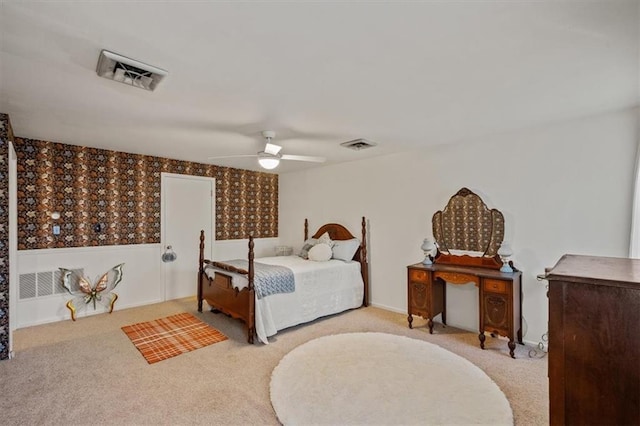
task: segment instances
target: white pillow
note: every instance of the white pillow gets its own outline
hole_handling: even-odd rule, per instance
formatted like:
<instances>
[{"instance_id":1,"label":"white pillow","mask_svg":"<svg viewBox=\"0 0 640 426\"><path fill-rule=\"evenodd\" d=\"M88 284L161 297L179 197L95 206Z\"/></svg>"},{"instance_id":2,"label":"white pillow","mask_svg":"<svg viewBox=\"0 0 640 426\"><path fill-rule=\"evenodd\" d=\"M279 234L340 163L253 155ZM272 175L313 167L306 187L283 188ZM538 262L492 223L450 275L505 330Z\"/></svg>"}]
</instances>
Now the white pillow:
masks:
<instances>
[{"instance_id":1,"label":"white pillow","mask_svg":"<svg viewBox=\"0 0 640 426\"><path fill-rule=\"evenodd\" d=\"M318 239L310 238L305 241L301 250L298 257L302 257L304 259L308 259L308 253L310 249L318 243Z\"/></svg>"},{"instance_id":2,"label":"white pillow","mask_svg":"<svg viewBox=\"0 0 640 426\"><path fill-rule=\"evenodd\" d=\"M348 240L338 240L334 242L333 251L333 258L345 261L351 261L356 252L360 246L360 241L356 238Z\"/></svg>"},{"instance_id":3,"label":"white pillow","mask_svg":"<svg viewBox=\"0 0 640 426\"><path fill-rule=\"evenodd\" d=\"M323 243L318 243L309 250L308 255L308 259L313 261L322 262L330 260L332 255L332 251L331 247L327 244Z\"/></svg>"},{"instance_id":4,"label":"white pillow","mask_svg":"<svg viewBox=\"0 0 640 426\"><path fill-rule=\"evenodd\" d=\"M334 246L334 241L331 240L329 235L328 232L324 232L318 239L318 243L323 243L329 245L330 248Z\"/></svg>"}]
</instances>

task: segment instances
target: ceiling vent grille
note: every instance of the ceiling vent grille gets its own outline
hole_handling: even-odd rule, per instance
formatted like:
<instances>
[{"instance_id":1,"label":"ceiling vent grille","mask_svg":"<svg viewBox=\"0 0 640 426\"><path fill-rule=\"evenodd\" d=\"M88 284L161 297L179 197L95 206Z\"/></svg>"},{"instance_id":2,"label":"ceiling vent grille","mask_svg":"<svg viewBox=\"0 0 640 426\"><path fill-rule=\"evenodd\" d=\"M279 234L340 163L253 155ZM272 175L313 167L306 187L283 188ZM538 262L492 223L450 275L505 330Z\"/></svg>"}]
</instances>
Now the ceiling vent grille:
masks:
<instances>
[{"instance_id":1,"label":"ceiling vent grille","mask_svg":"<svg viewBox=\"0 0 640 426\"><path fill-rule=\"evenodd\" d=\"M340 145L347 148L358 151L364 149L370 148L375 146L378 145L374 142L361 138L357 139L341 143Z\"/></svg>"},{"instance_id":2,"label":"ceiling vent grille","mask_svg":"<svg viewBox=\"0 0 640 426\"><path fill-rule=\"evenodd\" d=\"M169 73L159 68L117 54L103 49L100 54L96 70L97 74L102 77L106 78L136 87L152 91L156 88L157 84Z\"/></svg>"}]
</instances>

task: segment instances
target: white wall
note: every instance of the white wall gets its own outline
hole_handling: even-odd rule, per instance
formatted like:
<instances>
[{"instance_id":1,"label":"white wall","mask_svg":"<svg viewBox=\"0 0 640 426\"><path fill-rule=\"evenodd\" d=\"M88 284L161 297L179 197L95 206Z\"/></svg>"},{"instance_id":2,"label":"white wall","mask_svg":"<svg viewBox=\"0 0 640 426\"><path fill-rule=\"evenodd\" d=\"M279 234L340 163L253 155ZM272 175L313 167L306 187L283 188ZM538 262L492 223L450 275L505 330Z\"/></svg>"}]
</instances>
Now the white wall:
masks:
<instances>
[{"instance_id":1,"label":"white wall","mask_svg":"<svg viewBox=\"0 0 640 426\"><path fill-rule=\"evenodd\" d=\"M322 223L335 221L343 223L359 236L361 215L369 220L369 258L371 270L371 300L373 304L406 313L406 266L422 259L420 247L423 238L431 234L431 216L444 207L449 198L462 187L467 187L481 196L489 207L501 210L505 216L506 240L511 242L516 266L523 270L523 314L525 322L525 340L537 343L547 328L547 304L545 283L536 280L536 276L555 263L565 253L627 257L629 243L632 189L637 139L637 111L630 110L622 112L471 140L448 146L436 146L419 151L324 167L281 175L279 187L279 234L281 243L300 246L303 219L308 216L312 233ZM476 291L448 285L448 323L477 331L477 296ZM394 141L376 141L382 144Z\"/></svg>"},{"instance_id":2,"label":"white wall","mask_svg":"<svg viewBox=\"0 0 640 426\"><path fill-rule=\"evenodd\" d=\"M85 275L92 281L112 267L120 263L125 263L123 270L123 280L114 291L119 297L115 305L116 310L160 302L164 297L161 255L163 251L160 244L112 246L82 248L71 248L18 251L17 270L12 270L12 274L21 274L54 271L61 267L69 269L84 268ZM70 319L70 313L64 304L74 296L64 293L25 299L16 298L15 327L19 328L39 324ZM240 240L218 241L214 243L214 258L221 260L240 258L247 259L248 240ZM254 250L257 256L274 256L274 249L278 242L277 238L256 239ZM79 318L88 315L104 313L105 309L99 305L95 311L92 306L77 313ZM193 258L194 273L193 296L197 291L196 284L197 258ZM196 234L193 242L196 247L200 242Z\"/></svg>"},{"instance_id":3,"label":"white wall","mask_svg":"<svg viewBox=\"0 0 640 426\"><path fill-rule=\"evenodd\" d=\"M111 246L86 248L72 248L18 251L18 273L22 275L28 273L54 271L61 267L68 269L76 269L83 268L85 276L93 283L97 277L119 263L125 263L123 270L123 280L114 291L119 297L114 309L120 309L147 304L161 302L164 294L161 277L160 244L147 244L143 245ZM17 328L32 325L71 318L65 303L74 297L67 293L23 299L17 298ZM92 306L78 312L78 317L105 312L100 305L95 311Z\"/></svg>"},{"instance_id":4,"label":"white wall","mask_svg":"<svg viewBox=\"0 0 640 426\"><path fill-rule=\"evenodd\" d=\"M214 252L213 256L215 260L247 259L248 253L248 239L243 239L239 240L224 240L216 241L213 248ZM260 239L254 239L254 251L255 257L260 257L275 256L275 248L278 244L279 238L262 238Z\"/></svg>"}]
</instances>

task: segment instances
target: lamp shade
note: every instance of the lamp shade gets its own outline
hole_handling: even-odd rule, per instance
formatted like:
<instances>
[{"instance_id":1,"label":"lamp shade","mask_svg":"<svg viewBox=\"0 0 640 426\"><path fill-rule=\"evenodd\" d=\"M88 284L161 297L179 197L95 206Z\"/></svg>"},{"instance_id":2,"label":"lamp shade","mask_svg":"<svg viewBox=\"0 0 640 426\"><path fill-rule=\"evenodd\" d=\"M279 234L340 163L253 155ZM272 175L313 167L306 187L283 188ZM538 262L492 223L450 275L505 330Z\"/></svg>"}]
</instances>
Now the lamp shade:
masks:
<instances>
[{"instance_id":1,"label":"lamp shade","mask_svg":"<svg viewBox=\"0 0 640 426\"><path fill-rule=\"evenodd\" d=\"M426 252L430 252L433 248L434 245L432 240L429 238L425 238L421 246L421 249Z\"/></svg>"},{"instance_id":2,"label":"lamp shade","mask_svg":"<svg viewBox=\"0 0 640 426\"><path fill-rule=\"evenodd\" d=\"M506 258L510 257L513 253L512 249L508 243L503 242L498 250L497 254L501 257Z\"/></svg>"},{"instance_id":3,"label":"lamp shade","mask_svg":"<svg viewBox=\"0 0 640 426\"><path fill-rule=\"evenodd\" d=\"M274 157L272 158L264 157L258 158L258 160L261 167L268 170L274 169L278 166L280 161L279 159Z\"/></svg>"}]
</instances>

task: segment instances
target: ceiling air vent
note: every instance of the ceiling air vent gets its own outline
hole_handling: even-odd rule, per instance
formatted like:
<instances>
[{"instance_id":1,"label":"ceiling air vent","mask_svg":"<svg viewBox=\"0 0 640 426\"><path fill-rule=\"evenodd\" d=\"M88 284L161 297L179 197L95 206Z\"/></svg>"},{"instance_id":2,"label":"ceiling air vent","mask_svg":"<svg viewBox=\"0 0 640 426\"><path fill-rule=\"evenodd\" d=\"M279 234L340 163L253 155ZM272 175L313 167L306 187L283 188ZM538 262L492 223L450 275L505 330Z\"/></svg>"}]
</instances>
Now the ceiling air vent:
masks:
<instances>
[{"instance_id":1,"label":"ceiling air vent","mask_svg":"<svg viewBox=\"0 0 640 426\"><path fill-rule=\"evenodd\" d=\"M117 54L106 50L102 50L97 65L96 71L99 76L110 79L136 87L152 91L157 85L168 73L168 72L159 68Z\"/></svg>"},{"instance_id":2,"label":"ceiling air vent","mask_svg":"<svg viewBox=\"0 0 640 426\"><path fill-rule=\"evenodd\" d=\"M370 148L376 146L376 143L362 138L358 139L357 139L342 143L340 145L344 147L358 151L364 149Z\"/></svg>"}]
</instances>

